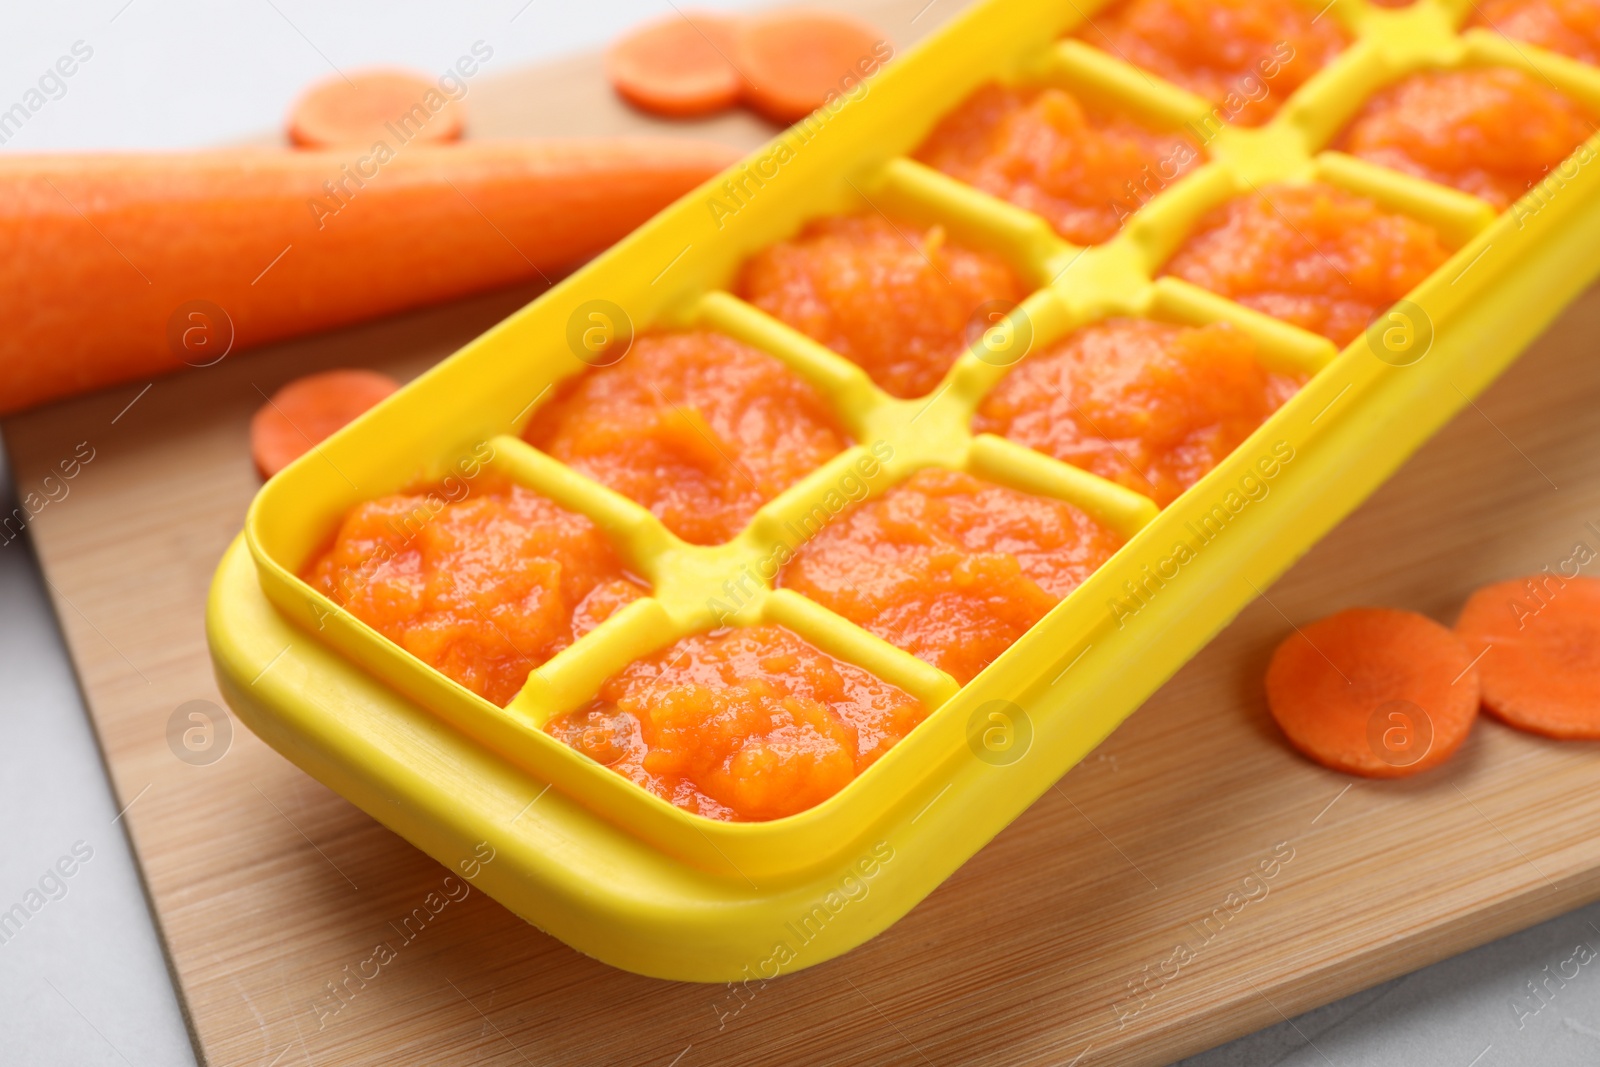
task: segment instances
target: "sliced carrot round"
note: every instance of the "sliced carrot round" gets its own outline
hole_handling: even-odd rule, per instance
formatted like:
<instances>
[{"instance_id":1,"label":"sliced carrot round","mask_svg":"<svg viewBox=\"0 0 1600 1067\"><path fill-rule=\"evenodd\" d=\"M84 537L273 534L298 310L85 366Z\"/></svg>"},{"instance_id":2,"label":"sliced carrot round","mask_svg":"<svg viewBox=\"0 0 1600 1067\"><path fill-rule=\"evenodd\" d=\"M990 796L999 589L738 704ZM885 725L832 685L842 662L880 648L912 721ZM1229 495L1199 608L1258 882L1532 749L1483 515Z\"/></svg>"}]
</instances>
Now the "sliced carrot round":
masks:
<instances>
[{"instance_id":1,"label":"sliced carrot round","mask_svg":"<svg viewBox=\"0 0 1600 1067\"><path fill-rule=\"evenodd\" d=\"M692 117L723 111L738 104L744 86L731 60L733 19L712 13L691 11L642 26L617 40L605 55L607 77L619 95L641 109L667 117Z\"/></svg>"},{"instance_id":2,"label":"sliced carrot round","mask_svg":"<svg viewBox=\"0 0 1600 1067\"><path fill-rule=\"evenodd\" d=\"M365 148L382 139L396 149L401 142L450 142L460 138L463 127L461 111L430 77L402 70L379 69L330 78L313 85L291 108L288 123L289 138L295 145L310 148L355 145Z\"/></svg>"},{"instance_id":3,"label":"sliced carrot round","mask_svg":"<svg viewBox=\"0 0 1600 1067\"><path fill-rule=\"evenodd\" d=\"M873 26L842 14L817 9L787 8L751 16L740 23L734 33L734 63L745 82L745 98L752 108L773 120L791 124L822 106L832 94L847 95L888 57L884 35Z\"/></svg>"},{"instance_id":4,"label":"sliced carrot round","mask_svg":"<svg viewBox=\"0 0 1600 1067\"><path fill-rule=\"evenodd\" d=\"M256 412L251 423L251 447L255 464L263 477L269 478L398 389L399 385L392 377L370 370L342 369L308 375L285 384Z\"/></svg>"},{"instance_id":5,"label":"sliced carrot round","mask_svg":"<svg viewBox=\"0 0 1600 1067\"><path fill-rule=\"evenodd\" d=\"M1557 739L1600 740L1600 579L1581 577L1566 579L1545 574L1490 585L1476 591L1465 605L1455 628L1473 655L1483 653L1478 665L1484 708L1513 727Z\"/></svg>"},{"instance_id":6,"label":"sliced carrot round","mask_svg":"<svg viewBox=\"0 0 1600 1067\"><path fill-rule=\"evenodd\" d=\"M1480 695L1479 679L1466 645L1453 631L1417 613L1389 609L1359 608L1336 613L1296 631L1278 646L1265 676L1269 710L1293 746L1313 760L1336 771L1376 778L1400 777L1420 772L1444 762L1464 741L1476 716Z\"/></svg>"}]
</instances>

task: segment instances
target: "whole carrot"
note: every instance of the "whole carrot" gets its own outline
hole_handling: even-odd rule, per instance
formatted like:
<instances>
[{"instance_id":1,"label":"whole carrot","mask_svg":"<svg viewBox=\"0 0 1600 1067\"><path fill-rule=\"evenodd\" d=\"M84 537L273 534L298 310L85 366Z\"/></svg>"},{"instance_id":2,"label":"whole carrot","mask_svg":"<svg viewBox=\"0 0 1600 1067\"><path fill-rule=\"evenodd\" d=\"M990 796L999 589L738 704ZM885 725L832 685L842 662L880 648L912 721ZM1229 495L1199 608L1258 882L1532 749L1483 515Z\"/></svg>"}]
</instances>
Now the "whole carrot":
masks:
<instances>
[{"instance_id":1,"label":"whole carrot","mask_svg":"<svg viewBox=\"0 0 1600 1067\"><path fill-rule=\"evenodd\" d=\"M238 150L174 155L14 156L0 160L0 283L6 316L0 336L0 415L93 389L210 362L229 351L541 277L595 254L733 160L735 151L719 145L664 139L476 143L444 146L395 142L363 151Z\"/></svg>"}]
</instances>

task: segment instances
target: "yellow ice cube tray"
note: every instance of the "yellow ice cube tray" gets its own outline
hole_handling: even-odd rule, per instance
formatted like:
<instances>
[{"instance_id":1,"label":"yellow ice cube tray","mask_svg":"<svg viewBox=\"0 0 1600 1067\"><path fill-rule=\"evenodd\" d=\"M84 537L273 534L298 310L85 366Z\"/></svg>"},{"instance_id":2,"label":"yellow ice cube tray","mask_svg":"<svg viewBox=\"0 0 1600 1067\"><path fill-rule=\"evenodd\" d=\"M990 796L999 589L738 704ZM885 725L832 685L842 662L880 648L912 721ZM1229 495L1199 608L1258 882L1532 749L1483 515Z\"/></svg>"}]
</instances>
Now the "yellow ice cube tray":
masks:
<instances>
[{"instance_id":1,"label":"yellow ice cube tray","mask_svg":"<svg viewBox=\"0 0 1600 1067\"><path fill-rule=\"evenodd\" d=\"M1065 36L1101 5L1071 0L981 0L914 50L710 182L272 479L259 493L212 586L207 629L223 693L248 726L299 765L447 866L494 849L477 883L524 919L609 964L662 978L719 982L791 971L848 951L904 914L1104 738L1164 680L1503 368L1600 269L1600 202L1592 141L1510 210L1324 148L1374 90L1418 68L1500 65L1529 69L1600 113L1600 75L1578 63L1480 30L1459 31L1469 0L1424 0L1399 11L1339 0L1325 10L1354 40L1259 129L1229 127L1210 103ZM594 519L653 590L542 666L507 708L492 705L390 643L297 577L354 504L448 477L467 482L488 466ZM834 797L800 814L764 823L715 822L677 809L543 733L550 717L585 705L613 671L687 634L771 621L917 695L931 712L911 734ZM732 543L704 548L678 541L648 511L524 444L519 435L558 382L616 357L630 331L699 325L722 330L778 357L828 395L857 444L771 501ZM930 464L1075 503L1129 538L1120 551L967 686L791 591L772 591L775 564L856 496L876 495ZM1316 373L1305 387L1216 468L1164 511L1139 494L999 438L968 432L974 408L1017 360L1086 323L1116 314L1193 324L1229 320L1254 335L1268 367ZM931 395L907 401L886 396L856 366L726 291L745 258L821 216L864 211L942 224L954 239L1001 254L1036 291L973 344ZM1454 256L1342 353L1323 339L1156 272L1207 209L1266 183L1317 179L1353 190L1435 225ZM909 159L938 119L989 80L1063 86L1083 99L1204 140L1208 163L1153 195L1112 241L1089 249L1068 245L1041 219Z\"/></svg>"}]
</instances>

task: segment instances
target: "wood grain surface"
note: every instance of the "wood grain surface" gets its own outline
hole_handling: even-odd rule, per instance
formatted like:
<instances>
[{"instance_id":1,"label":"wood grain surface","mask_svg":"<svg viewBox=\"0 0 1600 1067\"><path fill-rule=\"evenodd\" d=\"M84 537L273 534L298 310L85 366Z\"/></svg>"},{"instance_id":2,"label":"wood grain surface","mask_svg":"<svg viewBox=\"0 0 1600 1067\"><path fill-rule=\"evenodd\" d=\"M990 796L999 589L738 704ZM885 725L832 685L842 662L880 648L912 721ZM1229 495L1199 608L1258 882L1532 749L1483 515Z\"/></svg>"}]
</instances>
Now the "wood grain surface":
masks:
<instances>
[{"instance_id":1,"label":"wood grain surface","mask_svg":"<svg viewBox=\"0 0 1600 1067\"><path fill-rule=\"evenodd\" d=\"M209 1065L504 1064L1161 1064L1600 897L1600 745L1550 743L1485 720L1447 766L1409 781L1360 782L1314 767L1288 751L1266 713L1259 683L1268 654L1293 625L1354 603L1411 607L1450 621L1472 587L1566 560L1580 541L1600 549L1599 292L1591 291L1514 367L1172 680L1095 753L894 928L843 958L748 991L647 980L596 963L526 925L475 890L402 933L403 921L443 888L447 872L236 726L225 757L205 766L175 757L168 724L185 701L219 701L204 644L203 605L211 573L258 485L248 457L246 424L265 391L318 366L372 366L410 377L534 295L504 293L228 359L217 366L12 418L3 426L20 494L33 491L86 441L94 453L30 527L125 816L142 871L198 1048ZM610 99L592 56L475 87L473 134L614 132L652 126ZM949 12L919 1L865 7L903 45ZM671 128L749 145L771 131L738 116ZM1481 1050L1463 1033L1461 1063Z\"/></svg>"}]
</instances>

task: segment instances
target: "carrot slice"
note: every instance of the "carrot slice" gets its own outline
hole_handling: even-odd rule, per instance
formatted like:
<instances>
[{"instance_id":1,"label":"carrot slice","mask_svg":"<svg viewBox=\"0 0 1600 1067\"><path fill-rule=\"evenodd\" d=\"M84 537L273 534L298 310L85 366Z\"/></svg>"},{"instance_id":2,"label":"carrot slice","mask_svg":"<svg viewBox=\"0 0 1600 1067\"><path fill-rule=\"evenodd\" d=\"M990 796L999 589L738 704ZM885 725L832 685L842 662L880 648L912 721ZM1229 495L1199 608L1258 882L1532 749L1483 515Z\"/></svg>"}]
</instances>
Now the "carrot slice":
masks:
<instances>
[{"instance_id":1,"label":"carrot slice","mask_svg":"<svg viewBox=\"0 0 1600 1067\"><path fill-rule=\"evenodd\" d=\"M753 16L739 23L734 35L734 63L745 81L745 98L751 107L774 121L792 123L827 103L831 95L847 95L891 54L883 34L871 25L838 13L804 8L788 8Z\"/></svg>"},{"instance_id":2,"label":"carrot slice","mask_svg":"<svg viewBox=\"0 0 1600 1067\"><path fill-rule=\"evenodd\" d=\"M691 117L705 115L731 108L739 102L743 89L742 81L731 60L733 20L714 13L690 11L640 27L617 40L605 55L605 69L612 86L623 98L643 110L669 117Z\"/></svg>"},{"instance_id":3,"label":"carrot slice","mask_svg":"<svg viewBox=\"0 0 1600 1067\"><path fill-rule=\"evenodd\" d=\"M290 142L301 147L370 146L380 140L398 141L449 142L460 138L463 126L461 111L429 77L407 71L382 69L354 73L347 77L333 77L315 84L292 107L287 124Z\"/></svg>"},{"instance_id":4,"label":"carrot slice","mask_svg":"<svg viewBox=\"0 0 1600 1067\"><path fill-rule=\"evenodd\" d=\"M385 374L369 370L339 369L303 376L284 385L253 415L250 432L252 456L263 478L269 478L398 389L400 384Z\"/></svg>"},{"instance_id":5,"label":"carrot slice","mask_svg":"<svg viewBox=\"0 0 1600 1067\"><path fill-rule=\"evenodd\" d=\"M1600 579L1543 575L1489 585L1472 594L1455 626L1472 654L1482 656L1478 665L1485 709L1515 728L1558 739L1600 740Z\"/></svg>"},{"instance_id":6,"label":"carrot slice","mask_svg":"<svg viewBox=\"0 0 1600 1067\"><path fill-rule=\"evenodd\" d=\"M1452 631L1417 613L1387 609L1361 608L1342 611L1311 624L1286 638L1275 651L1265 678L1270 711L1293 746L1313 760L1336 771L1376 778L1393 778L1417 773L1442 763L1463 743L1475 719L1480 697L1479 679L1465 643Z\"/></svg>"}]
</instances>

